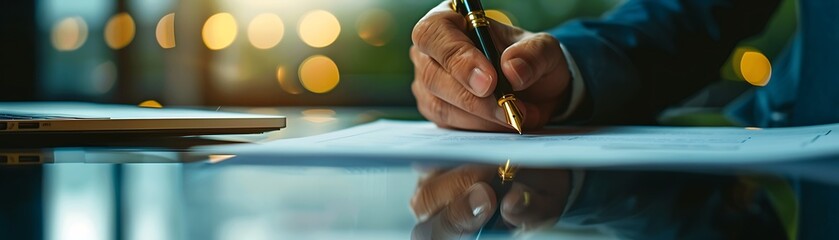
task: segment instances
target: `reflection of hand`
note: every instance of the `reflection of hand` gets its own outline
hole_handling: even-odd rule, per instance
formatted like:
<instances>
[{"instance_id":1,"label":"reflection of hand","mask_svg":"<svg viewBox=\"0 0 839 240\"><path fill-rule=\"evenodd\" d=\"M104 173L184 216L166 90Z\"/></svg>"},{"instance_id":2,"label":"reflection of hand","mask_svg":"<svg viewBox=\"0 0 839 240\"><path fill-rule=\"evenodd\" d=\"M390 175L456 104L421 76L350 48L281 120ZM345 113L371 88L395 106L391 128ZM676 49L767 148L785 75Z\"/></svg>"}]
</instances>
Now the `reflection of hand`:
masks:
<instances>
[{"instance_id":1,"label":"reflection of hand","mask_svg":"<svg viewBox=\"0 0 839 240\"><path fill-rule=\"evenodd\" d=\"M469 165L449 170L434 170L426 172L420 180L418 187L410 203L412 209L419 222L414 228L412 235L414 239L457 239L463 236L471 236L494 214L498 206L494 192L487 182L494 180L497 169L493 167ZM503 198L501 204L501 213L504 221L522 230L529 230L555 223L564 209L569 191L569 174L567 170L520 169L510 190Z\"/></svg>"},{"instance_id":2,"label":"reflection of hand","mask_svg":"<svg viewBox=\"0 0 839 240\"><path fill-rule=\"evenodd\" d=\"M497 79L495 68L473 44L465 32L467 23L464 17L452 11L447 1L432 10L416 24L412 34L414 46L411 47L410 55L415 67L415 77L412 88L420 112L428 119L442 127L473 130L494 131L510 131L505 118L492 95ZM490 21L495 44L503 50L500 66L502 71L516 92L517 104L523 115L523 128L528 129L540 128L547 123L563 99L564 93L569 83L570 75L564 56L557 40L547 33L532 33L494 21Z\"/></svg>"}]
</instances>

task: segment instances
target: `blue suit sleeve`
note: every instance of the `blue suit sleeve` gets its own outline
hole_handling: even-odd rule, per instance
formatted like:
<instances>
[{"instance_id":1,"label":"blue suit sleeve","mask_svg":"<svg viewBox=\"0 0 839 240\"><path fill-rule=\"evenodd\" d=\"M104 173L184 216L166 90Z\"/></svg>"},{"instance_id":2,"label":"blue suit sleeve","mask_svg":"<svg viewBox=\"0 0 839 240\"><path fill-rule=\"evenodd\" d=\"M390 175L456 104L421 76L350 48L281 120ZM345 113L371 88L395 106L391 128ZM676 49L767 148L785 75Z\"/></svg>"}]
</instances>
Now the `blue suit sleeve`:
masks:
<instances>
[{"instance_id":1,"label":"blue suit sleeve","mask_svg":"<svg viewBox=\"0 0 839 240\"><path fill-rule=\"evenodd\" d=\"M628 171L600 171L586 171L585 180L577 198L562 216L560 222L567 225L595 227L623 239L779 239L785 236L779 221L765 193L759 188L742 183L738 177L689 173L648 172Z\"/></svg>"},{"instance_id":2,"label":"blue suit sleeve","mask_svg":"<svg viewBox=\"0 0 839 240\"><path fill-rule=\"evenodd\" d=\"M690 95L709 83L719 79L719 70L738 41L760 33L779 4L779 0L629 0L599 20L576 20L550 31L568 50L579 66L586 87L586 96L580 112L573 118L586 123L596 123L643 124L652 123L659 112Z\"/></svg>"}]
</instances>

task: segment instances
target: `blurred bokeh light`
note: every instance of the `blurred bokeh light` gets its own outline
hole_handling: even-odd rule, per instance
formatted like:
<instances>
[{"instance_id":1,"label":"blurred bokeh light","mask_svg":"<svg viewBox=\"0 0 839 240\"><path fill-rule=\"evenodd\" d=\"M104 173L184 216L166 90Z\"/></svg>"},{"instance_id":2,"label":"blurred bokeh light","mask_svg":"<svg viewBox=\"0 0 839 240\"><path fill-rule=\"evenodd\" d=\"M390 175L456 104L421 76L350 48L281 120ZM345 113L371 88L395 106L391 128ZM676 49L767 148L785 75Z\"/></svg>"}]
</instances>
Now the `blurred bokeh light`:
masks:
<instances>
[{"instance_id":1,"label":"blurred bokeh light","mask_svg":"<svg viewBox=\"0 0 839 240\"><path fill-rule=\"evenodd\" d=\"M110 18L105 28L105 41L109 47L116 50L124 48L131 43L134 38L136 30L133 18L127 13L119 13Z\"/></svg>"},{"instance_id":2,"label":"blurred bokeh light","mask_svg":"<svg viewBox=\"0 0 839 240\"><path fill-rule=\"evenodd\" d=\"M44 100L69 100L134 103L147 99L159 99L171 105L234 105L257 106L295 105L318 106L345 105L385 105L414 106L414 99L409 92L414 70L406 50L411 46L411 32L417 21L439 2L420 1L360 0L351 2L321 0L303 1L229 0L191 1L177 0L80 0L76 1L38 0L38 11L39 47L47 51L40 51L39 97ZM484 0L488 16L501 23L513 25L535 32L549 30L572 18L597 17L618 4L621 0L569 1L538 0L519 2ZM745 41L740 47L760 54L734 54L721 70L721 78L749 82L758 86L768 81L772 69L758 58L774 59L795 28L795 0L784 0L782 6L762 36Z\"/></svg>"},{"instance_id":3,"label":"blurred bokeh light","mask_svg":"<svg viewBox=\"0 0 839 240\"><path fill-rule=\"evenodd\" d=\"M363 12L359 17L357 24L358 34L360 38L372 46L381 47L388 43L392 38L394 33L393 30L394 20L392 14L382 9L374 9Z\"/></svg>"},{"instance_id":4,"label":"blurred bokeh light","mask_svg":"<svg viewBox=\"0 0 839 240\"><path fill-rule=\"evenodd\" d=\"M485 11L486 16L494 20L504 24L514 26L513 22L509 16L505 13L499 10L490 9Z\"/></svg>"},{"instance_id":5,"label":"blurred bokeh light","mask_svg":"<svg viewBox=\"0 0 839 240\"><path fill-rule=\"evenodd\" d=\"M300 37L305 43L312 47L321 48L328 46L336 40L340 34L341 28L339 21L333 14L324 10L315 10L308 13L302 17L298 26L298 29Z\"/></svg>"},{"instance_id":6,"label":"blurred bokeh light","mask_svg":"<svg viewBox=\"0 0 839 240\"><path fill-rule=\"evenodd\" d=\"M250 23L248 27L248 39L253 46L259 49L267 49L272 48L278 44L282 39L285 31L283 22L280 17L275 14L267 13L262 13L264 14L257 15Z\"/></svg>"},{"instance_id":7,"label":"blurred bokeh light","mask_svg":"<svg viewBox=\"0 0 839 240\"><path fill-rule=\"evenodd\" d=\"M138 103L138 107L147 108L163 108L162 104L155 100L147 100L145 101L144 101L139 104Z\"/></svg>"},{"instance_id":8,"label":"blurred bokeh light","mask_svg":"<svg viewBox=\"0 0 839 240\"><path fill-rule=\"evenodd\" d=\"M340 76L338 68L334 61L327 57L320 55L316 55L305 60L300 66L299 75L302 85L308 90L314 93L325 93L330 91L338 85Z\"/></svg>"},{"instance_id":9,"label":"blurred bokeh light","mask_svg":"<svg viewBox=\"0 0 839 240\"><path fill-rule=\"evenodd\" d=\"M770 80L772 71L771 64L767 57L759 51L746 51L742 56L740 60L740 71L744 79L751 84L755 86L765 86Z\"/></svg>"},{"instance_id":10,"label":"blurred bokeh light","mask_svg":"<svg viewBox=\"0 0 839 240\"><path fill-rule=\"evenodd\" d=\"M175 29L175 13L169 13L160 19L157 25L155 34L157 40L160 47L166 49L173 48L176 46Z\"/></svg>"},{"instance_id":11,"label":"blurred bokeh light","mask_svg":"<svg viewBox=\"0 0 839 240\"><path fill-rule=\"evenodd\" d=\"M86 42L88 35L88 27L85 21L81 17L75 16L77 17L69 17L62 20L55 25L52 30L51 38L54 48L60 51L72 51L78 49Z\"/></svg>"},{"instance_id":12,"label":"blurred bokeh light","mask_svg":"<svg viewBox=\"0 0 839 240\"><path fill-rule=\"evenodd\" d=\"M230 13L217 13L206 20L202 30L202 37L205 44L210 50L221 50L231 45L236 38L238 31L236 20Z\"/></svg>"},{"instance_id":13,"label":"blurred bokeh light","mask_svg":"<svg viewBox=\"0 0 839 240\"><path fill-rule=\"evenodd\" d=\"M92 85L91 89L97 94L104 94L110 91L114 86L116 82L117 74L117 66L111 61L106 61L96 67L92 73L91 79L92 81Z\"/></svg>"},{"instance_id":14,"label":"blurred bokeh light","mask_svg":"<svg viewBox=\"0 0 839 240\"><path fill-rule=\"evenodd\" d=\"M324 123L333 121L337 120L335 119L336 111L329 109L309 109L301 112L304 120L315 123Z\"/></svg>"},{"instance_id":15,"label":"blurred bokeh light","mask_svg":"<svg viewBox=\"0 0 839 240\"><path fill-rule=\"evenodd\" d=\"M302 91L299 85L293 82L289 81L286 75L288 74L287 71L284 66L279 66L276 71L276 75L278 82L282 89L288 93L296 95L296 94L300 94Z\"/></svg>"}]
</instances>

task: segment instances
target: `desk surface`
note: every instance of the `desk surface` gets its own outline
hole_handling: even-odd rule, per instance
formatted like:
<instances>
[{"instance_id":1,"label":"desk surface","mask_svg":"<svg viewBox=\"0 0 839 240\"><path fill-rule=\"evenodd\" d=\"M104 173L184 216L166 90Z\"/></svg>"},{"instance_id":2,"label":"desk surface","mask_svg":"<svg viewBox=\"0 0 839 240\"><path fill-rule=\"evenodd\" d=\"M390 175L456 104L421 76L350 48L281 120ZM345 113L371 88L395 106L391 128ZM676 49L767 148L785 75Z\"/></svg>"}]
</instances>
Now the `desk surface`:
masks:
<instances>
[{"instance_id":1,"label":"desk surface","mask_svg":"<svg viewBox=\"0 0 839 240\"><path fill-rule=\"evenodd\" d=\"M0 187L4 193L0 199L0 235L16 239L358 239L408 239L415 220L407 205L417 183L418 173L409 166L258 166L214 163L209 157L190 154L188 147L193 143L173 142L106 144L100 146L88 143L62 145L22 147L0 150L4 154L17 156L0 167ZM231 109L227 110L284 115L288 117L288 129L257 135L214 136L201 140L199 144L214 144L220 142L255 142L319 134L371 121L382 117L402 119L418 118L416 110L408 108L380 108L372 109L350 108L281 108ZM577 239L605 239L593 231L551 231L533 237L537 239L571 236ZM38 159L24 158L19 156L38 156Z\"/></svg>"}]
</instances>

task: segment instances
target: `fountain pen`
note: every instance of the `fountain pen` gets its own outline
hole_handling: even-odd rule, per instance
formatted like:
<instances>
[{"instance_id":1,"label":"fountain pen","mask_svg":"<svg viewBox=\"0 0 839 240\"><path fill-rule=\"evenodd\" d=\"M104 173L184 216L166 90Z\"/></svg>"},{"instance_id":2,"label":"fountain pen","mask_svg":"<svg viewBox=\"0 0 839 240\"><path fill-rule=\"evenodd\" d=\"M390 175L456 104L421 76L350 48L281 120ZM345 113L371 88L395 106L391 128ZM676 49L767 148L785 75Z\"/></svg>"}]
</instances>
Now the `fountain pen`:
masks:
<instances>
[{"instance_id":1,"label":"fountain pen","mask_svg":"<svg viewBox=\"0 0 839 240\"><path fill-rule=\"evenodd\" d=\"M503 199L511 189L515 175L518 169L510 164L510 160L508 159L505 164L497 168L498 173L497 178L490 182L490 184L496 195L496 201L498 206L493 214L490 218L478 231L475 236L475 239L482 239L485 235L489 235L490 238L495 238L500 236L504 236L510 233L511 227L502 219L501 212L501 203Z\"/></svg>"},{"instance_id":2,"label":"fountain pen","mask_svg":"<svg viewBox=\"0 0 839 240\"><path fill-rule=\"evenodd\" d=\"M466 18L468 27L467 33L475 45L487 58L496 70L498 80L494 91L494 95L497 100L497 105L503 109L507 123L512 127L520 134L522 134L521 117L521 113L515 103L517 101L509 82L502 72L500 64L500 55L492 39L491 34L489 20L485 13L481 4L480 0L452 0L451 5L452 9Z\"/></svg>"}]
</instances>

